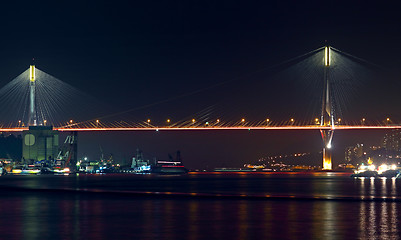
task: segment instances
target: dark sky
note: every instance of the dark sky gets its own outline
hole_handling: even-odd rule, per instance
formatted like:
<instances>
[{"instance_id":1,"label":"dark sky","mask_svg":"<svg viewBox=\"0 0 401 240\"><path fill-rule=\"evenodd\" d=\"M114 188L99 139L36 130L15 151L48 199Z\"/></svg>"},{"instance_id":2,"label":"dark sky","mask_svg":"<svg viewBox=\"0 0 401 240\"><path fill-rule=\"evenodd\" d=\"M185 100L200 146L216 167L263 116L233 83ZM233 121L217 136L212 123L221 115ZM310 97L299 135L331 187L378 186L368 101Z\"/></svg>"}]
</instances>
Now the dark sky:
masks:
<instances>
[{"instance_id":1,"label":"dark sky","mask_svg":"<svg viewBox=\"0 0 401 240\"><path fill-rule=\"evenodd\" d=\"M337 48L385 67L391 71L399 71L401 64L401 7L397 4L369 1L282 1L102 1L23 1L3 3L0 12L1 37L0 41L2 74L0 80L2 86L29 67L33 57L38 68L113 106L118 110L134 108L180 95L235 78L299 55L322 46L326 39ZM202 167L201 161L206 161L208 165L221 161L235 165L265 155L281 152L320 149L319 133L311 133L314 139L298 148L293 141L285 142L287 138L297 139L301 142L309 141L301 137L310 134L283 133L283 137L276 133L245 135L241 133L223 134L207 133L187 133L183 136L169 133L164 139L152 138L152 134L125 133L116 135L110 134L95 137L85 134L81 137L80 154L97 154L99 144L107 145L104 149L115 154L129 155L137 146L159 155L181 149L189 166ZM124 142L125 149L120 149L109 143L110 139L118 139ZM366 139L357 139L350 133L347 144ZM197 106L191 106L189 99L182 99L188 102L188 108L198 111ZM165 109L164 117L176 110ZM192 146L187 146L190 141L197 142ZM342 158L342 148L337 155ZM153 115L150 108L148 115Z\"/></svg>"}]
</instances>

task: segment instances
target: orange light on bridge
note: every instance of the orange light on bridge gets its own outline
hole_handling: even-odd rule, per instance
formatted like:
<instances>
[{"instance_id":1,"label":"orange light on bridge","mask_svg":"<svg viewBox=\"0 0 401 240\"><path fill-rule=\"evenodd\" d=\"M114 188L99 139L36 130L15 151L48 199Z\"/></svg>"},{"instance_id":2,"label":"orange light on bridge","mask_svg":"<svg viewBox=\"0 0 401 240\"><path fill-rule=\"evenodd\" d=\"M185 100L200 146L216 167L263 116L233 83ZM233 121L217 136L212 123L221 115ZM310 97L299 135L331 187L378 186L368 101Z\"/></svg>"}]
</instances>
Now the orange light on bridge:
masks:
<instances>
[{"instance_id":1,"label":"orange light on bridge","mask_svg":"<svg viewBox=\"0 0 401 240\"><path fill-rule=\"evenodd\" d=\"M243 118L242 117L241 122L245 122L245 119Z\"/></svg>"},{"instance_id":2,"label":"orange light on bridge","mask_svg":"<svg viewBox=\"0 0 401 240\"><path fill-rule=\"evenodd\" d=\"M219 123L220 121L220 119L217 119L216 122Z\"/></svg>"},{"instance_id":3,"label":"orange light on bridge","mask_svg":"<svg viewBox=\"0 0 401 240\"><path fill-rule=\"evenodd\" d=\"M294 119L292 118L289 120L292 122L294 122Z\"/></svg>"},{"instance_id":4,"label":"orange light on bridge","mask_svg":"<svg viewBox=\"0 0 401 240\"><path fill-rule=\"evenodd\" d=\"M96 120L96 123L99 123L99 120Z\"/></svg>"},{"instance_id":5,"label":"orange light on bridge","mask_svg":"<svg viewBox=\"0 0 401 240\"><path fill-rule=\"evenodd\" d=\"M44 120L44 125L46 125L47 121L48 120Z\"/></svg>"},{"instance_id":6,"label":"orange light on bridge","mask_svg":"<svg viewBox=\"0 0 401 240\"><path fill-rule=\"evenodd\" d=\"M72 119L68 122L73 123L73 120Z\"/></svg>"},{"instance_id":7,"label":"orange light on bridge","mask_svg":"<svg viewBox=\"0 0 401 240\"><path fill-rule=\"evenodd\" d=\"M147 123L150 123L152 121L149 119L147 119Z\"/></svg>"},{"instance_id":8,"label":"orange light on bridge","mask_svg":"<svg viewBox=\"0 0 401 240\"><path fill-rule=\"evenodd\" d=\"M194 119L192 119L192 123L195 123L196 120Z\"/></svg>"},{"instance_id":9,"label":"orange light on bridge","mask_svg":"<svg viewBox=\"0 0 401 240\"><path fill-rule=\"evenodd\" d=\"M170 123L171 120L169 119L167 119L167 123Z\"/></svg>"},{"instance_id":10,"label":"orange light on bridge","mask_svg":"<svg viewBox=\"0 0 401 240\"><path fill-rule=\"evenodd\" d=\"M366 119L364 118L362 120L364 123Z\"/></svg>"},{"instance_id":11,"label":"orange light on bridge","mask_svg":"<svg viewBox=\"0 0 401 240\"><path fill-rule=\"evenodd\" d=\"M385 119L388 121L390 121L390 118Z\"/></svg>"},{"instance_id":12,"label":"orange light on bridge","mask_svg":"<svg viewBox=\"0 0 401 240\"><path fill-rule=\"evenodd\" d=\"M338 122L341 122L341 118L338 118Z\"/></svg>"},{"instance_id":13,"label":"orange light on bridge","mask_svg":"<svg viewBox=\"0 0 401 240\"><path fill-rule=\"evenodd\" d=\"M266 119L266 122L269 122L270 120L271 119Z\"/></svg>"}]
</instances>

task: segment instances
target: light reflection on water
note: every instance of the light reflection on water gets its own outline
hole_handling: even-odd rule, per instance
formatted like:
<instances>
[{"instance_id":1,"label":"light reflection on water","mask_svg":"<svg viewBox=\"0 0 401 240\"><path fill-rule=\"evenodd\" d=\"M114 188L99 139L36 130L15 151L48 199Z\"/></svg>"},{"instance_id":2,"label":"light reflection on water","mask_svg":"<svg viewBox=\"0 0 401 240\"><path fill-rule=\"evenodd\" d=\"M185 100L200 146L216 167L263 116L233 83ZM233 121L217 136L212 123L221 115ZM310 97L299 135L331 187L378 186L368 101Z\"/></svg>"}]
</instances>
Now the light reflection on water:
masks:
<instances>
[{"instance_id":1,"label":"light reflection on water","mask_svg":"<svg viewBox=\"0 0 401 240\"><path fill-rule=\"evenodd\" d=\"M128 238L147 239L318 239L397 239L399 234L400 216L399 201L368 200L371 197L397 197L397 185L401 185L400 179L354 179L336 176L301 176L293 174L289 177L282 175L278 177L241 174L220 175L212 175L160 178L134 178L127 183L127 177L115 176L92 179L89 175L79 179L79 183L70 179L48 178L8 178L0 179L0 186L9 186L13 184L26 187L37 186L41 188L54 187L60 180L63 187L95 188L99 190L113 187L117 189L160 191L164 189L173 193L179 190L194 192L253 194L267 194L285 196L293 196L296 198L260 199L171 197L106 194L63 193L24 191L11 191L5 188L0 194L1 201L0 208L0 230L4 239L124 239ZM316 195L328 196L337 200L313 200ZM360 196L366 196L367 200L361 201ZM348 199L343 196L353 197Z\"/></svg>"}]
</instances>

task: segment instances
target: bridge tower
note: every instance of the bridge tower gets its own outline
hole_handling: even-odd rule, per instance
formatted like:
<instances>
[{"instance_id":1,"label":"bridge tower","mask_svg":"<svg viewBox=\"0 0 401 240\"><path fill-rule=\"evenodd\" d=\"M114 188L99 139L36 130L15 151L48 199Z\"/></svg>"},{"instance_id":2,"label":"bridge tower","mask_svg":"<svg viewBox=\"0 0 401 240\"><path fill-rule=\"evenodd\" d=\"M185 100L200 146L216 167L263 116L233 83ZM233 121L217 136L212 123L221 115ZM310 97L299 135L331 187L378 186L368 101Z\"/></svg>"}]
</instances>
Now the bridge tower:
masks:
<instances>
[{"instance_id":1,"label":"bridge tower","mask_svg":"<svg viewBox=\"0 0 401 240\"><path fill-rule=\"evenodd\" d=\"M325 51L324 66L324 86L322 102L322 108L320 125L323 127L330 127L330 129L322 129L320 130L324 146L323 149L323 170L332 170L332 140L334 132L335 125L334 118L334 111L331 99L330 90L330 81L329 76L330 66L331 60L330 46L326 46L324 50Z\"/></svg>"},{"instance_id":2,"label":"bridge tower","mask_svg":"<svg viewBox=\"0 0 401 240\"><path fill-rule=\"evenodd\" d=\"M30 65L30 99L29 118L28 125L31 126L35 126L37 125L37 121L35 105L35 92L36 82L35 69L35 65Z\"/></svg>"}]
</instances>

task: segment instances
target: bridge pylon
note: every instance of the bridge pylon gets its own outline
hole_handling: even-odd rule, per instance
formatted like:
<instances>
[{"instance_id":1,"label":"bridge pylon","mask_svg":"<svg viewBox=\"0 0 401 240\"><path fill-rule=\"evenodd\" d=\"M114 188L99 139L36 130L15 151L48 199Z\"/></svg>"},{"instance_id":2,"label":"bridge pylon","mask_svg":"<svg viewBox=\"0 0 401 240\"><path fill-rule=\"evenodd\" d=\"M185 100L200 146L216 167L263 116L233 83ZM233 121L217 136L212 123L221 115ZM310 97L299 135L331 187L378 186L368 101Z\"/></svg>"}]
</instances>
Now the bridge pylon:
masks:
<instances>
[{"instance_id":1,"label":"bridge pylon","mask_svg":"<svg viewBox=\"0 0 401 240\"><path fill-rule=\"evenodd\" d=\"M329 127L332 129L322 129L320 130L324 146L323 149L323 170L332 170L332 140L334 132L335 125L334 118L334 111L332 103L332 99L330 93L330 83L329 74L331 59L330 61L331 55L330 46L326 46L324 50L325 51L324 68L324 86L322 102L322 108L320 125L325 127Z\"/></svg>"},{"instance_id":2,"label":"bridge pylon","mask_svg":"<svg viewBox=\"0 0 401 240\"><path fill-rule=\"evenodd\" d=\"M36 99L35 93L36 83L35 69L35 65L30 65L30 101L29 116L28 125L31 126L35 126L37 125L36 108L35 109L36 105L35 101Z\"/></svg>"}]
</instances>

